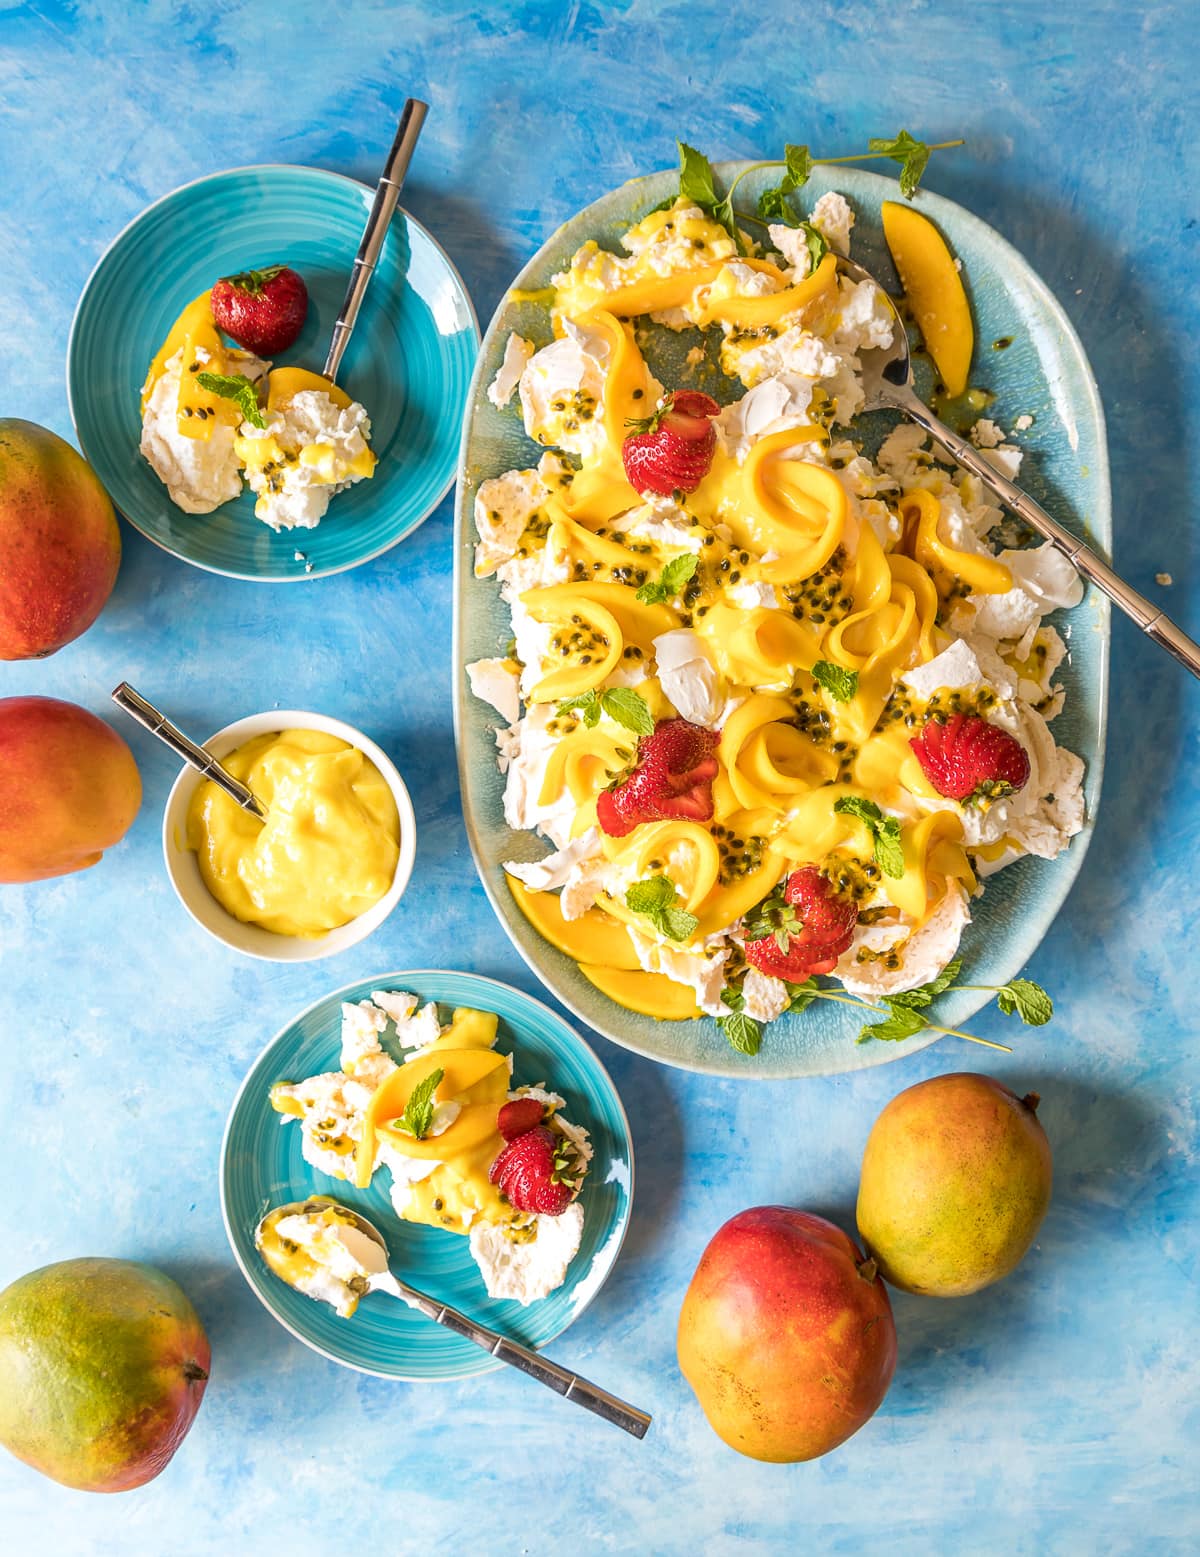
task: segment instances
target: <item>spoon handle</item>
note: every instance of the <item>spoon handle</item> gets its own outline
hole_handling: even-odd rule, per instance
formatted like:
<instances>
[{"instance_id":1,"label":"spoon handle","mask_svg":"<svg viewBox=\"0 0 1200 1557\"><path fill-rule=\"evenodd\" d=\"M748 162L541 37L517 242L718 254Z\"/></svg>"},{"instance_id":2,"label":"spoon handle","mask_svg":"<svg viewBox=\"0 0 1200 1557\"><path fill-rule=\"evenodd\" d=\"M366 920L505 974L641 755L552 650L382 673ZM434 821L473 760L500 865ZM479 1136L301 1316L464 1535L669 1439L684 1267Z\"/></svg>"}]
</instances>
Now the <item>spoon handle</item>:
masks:
<instances>
[{"instance_id":1,"label":"spoon handle","mask_svg":"<svg viewBox=\"0 0 1200 1557\"><path fill-rule=\"evenodd\" d=\"M390 1291L433 1320L471 1341L500 1361L514 1367L571 1401L580 1405L639 1439L644 1437L652 1420L649 1415L535 1351L494 1331L455 1309L428 1297L388 1274L386 1282L377 1276L371 1285L376 1288Z\"/></svg>"},{"instance_id":2,"label":"spoon handle","mask_svg":"<svg viewBox=\"0 0 1200 1557\"><path fill-rule=\"evenodd\" d=\"M111 694L112 700L135 720L164 743L184 761L224 790L244 809L262 820L266 819L266 810L250 789L226 770L216 758L203 747L194 742L175 726L156 708L127 683L123 681Z\"/></svg>"},{"instance_id":3,"label":"spoon handle","mask_svg":"<svg viewBox=\"0 0 1200 1557\"><path fill-rule=\"evenodd\" d=\"M982 480L1008 507L1070 560L1078 571L1104 593L1155 642L1195 675L1200 678L1200 647L1157 606L1133 588L1085 544L1056 522L1034 499L995 469L982 455L979 450L940 421L915 394L891 388L885 397L898 409L937 439L956 461Z\"/></svg>"},{"instance_id":4,"label":"spoon handle","mask_svg":"<svg viewBox=\"0 0 1200 1557\"><path fill-rule=\"evenodd\" d=\"M408 98L404 104L395 138L376 188L373 202L353 265L347 291L336 322L323 372L326 378L335 382L343 354L354 328L357 316L395 211L399 196L428 108L424 101Z\"/></svg>"}]
</instances>

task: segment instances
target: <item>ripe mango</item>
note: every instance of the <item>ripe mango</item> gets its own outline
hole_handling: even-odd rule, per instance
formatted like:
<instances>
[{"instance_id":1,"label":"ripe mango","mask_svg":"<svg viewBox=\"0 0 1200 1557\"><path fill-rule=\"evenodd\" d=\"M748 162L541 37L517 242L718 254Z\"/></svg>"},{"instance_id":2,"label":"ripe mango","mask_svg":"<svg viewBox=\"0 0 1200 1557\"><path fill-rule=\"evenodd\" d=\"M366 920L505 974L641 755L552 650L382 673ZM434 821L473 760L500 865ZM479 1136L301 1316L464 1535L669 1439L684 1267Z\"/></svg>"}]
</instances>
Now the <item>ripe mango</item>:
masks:
<instances>
[{"instance_id":1,"label":"ripe mango","mask_svg":"<svg viewBox=\"0 0 1200 1557\"><path fill-rule=\"evenodd\" d=\"M1049 1206L1052 1180L1052 1151L1036 1115L1037 1093L1020 1098L993 1078L970 1072L933 1077L900 1093L885 1107L870 1132L863 1159L856 1219L865 1246L890 1284L912 1293L945 1297L971 1294L1009 1274L1029 1250Z\"/></svg>"}]
</instances>

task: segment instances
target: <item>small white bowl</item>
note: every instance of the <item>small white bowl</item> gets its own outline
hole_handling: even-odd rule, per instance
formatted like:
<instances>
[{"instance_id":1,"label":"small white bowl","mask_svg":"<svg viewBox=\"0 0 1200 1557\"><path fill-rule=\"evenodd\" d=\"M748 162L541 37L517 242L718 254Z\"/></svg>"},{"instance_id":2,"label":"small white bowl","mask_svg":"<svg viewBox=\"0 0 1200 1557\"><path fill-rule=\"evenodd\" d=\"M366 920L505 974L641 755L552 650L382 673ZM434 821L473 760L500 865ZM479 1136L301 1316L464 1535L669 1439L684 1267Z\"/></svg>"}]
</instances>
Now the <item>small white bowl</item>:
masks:
<instances>
[{"instance_id":1,"label":"small white bowl","mask_svg":"<svg viewBox=\"0 0 1200 1557\"><path fill-rule=\"evenodd\" d=\"M387 918L405 892L413 867L416 845L415 820L409 793L396 767L377 744L349 724L320 714L291 710L275 710L244 717L219 731L203 744L220 759L255 737L288 729L307 729L327 733L355 747L374 764L391 790L399 816L399 857L392 885L384 896L367 911L342 926L316 938L285 936L236 919L217 902L203 881L196 853L186 846L187 820L190 802L203 777L191 767L184 767L171 789L164 812L163 845L167 874L184 908L199 925L218 940L247 955L264 960L281 962L314 960L334 955L364 940Z\"/></svg>"}]
</instances>

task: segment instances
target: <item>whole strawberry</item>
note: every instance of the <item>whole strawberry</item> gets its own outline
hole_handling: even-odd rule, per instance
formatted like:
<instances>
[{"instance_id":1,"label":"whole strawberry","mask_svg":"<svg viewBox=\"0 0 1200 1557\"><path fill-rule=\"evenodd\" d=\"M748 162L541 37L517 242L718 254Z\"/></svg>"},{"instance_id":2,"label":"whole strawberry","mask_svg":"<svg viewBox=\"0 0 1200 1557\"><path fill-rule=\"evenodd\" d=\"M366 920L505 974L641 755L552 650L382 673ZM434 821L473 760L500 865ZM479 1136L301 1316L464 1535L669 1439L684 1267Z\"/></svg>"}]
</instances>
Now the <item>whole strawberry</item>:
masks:
<instances>
[{"instance_id":1,"label":"whole strawberry","mask_svg":"<svg viewBox=\"0 0 1200 1557\"><path fill-rule=\"evenodd\" d=\"M551 1216L561 1215L577 1193L580 1182L575 1149L565 1138L543 1125L539 1125L510 1141L497 1156L489 1172L489 1180L498 1187L515 1210Z\"/></svg>"},{"instance_id":2,"label":"whole strawberry","mask_svg":"<svg viewBox=\"0 0 1200 1557\"><path fill-rule=\"evenodd\" d=\"M706 821L713 817L712 781L719 770L715 753L719 738L716 733L679 717L657 723L653 732L639 739L636 765L626 779L597 796L597 817L602 830L610 836L624 836L643 822L673 818Z\"/></svg>"},{"instance_id":3,"label":"whole strawberry","mask_svg":"<svg viewBox=\"0 0 1200 1557\"><path fill-rule=\"evenodd\" d=\"M789 875L781 895L773 895L748 916L745 927L745 953L747 961L763 973L792 982L802 982L811 976L831 972L842 954L849 948L858 916L857 905L837 896L815 866L805 866Z\"/></svg>"},{"instance_id":4,"label":"whole strawberry","mask_svg":"<svg viewBox=\"0 0 1200 1557\"><path fill-rule=\"evenodd\" d=\"M261 356L272 357L288 349L298 337L307 314L308 296L305 283L296 271L281 263L258 269L252 269L220 279L212 289L211 306L214 321L218 328L244 348Z\"/></svg>"},{"instance_id":5,"label":"whole strawberry","mask_svg":"<svg viewBox=\"0 0 1200 1557\"><path fill-rule=\"evenodd\" d=\"M669 393L650 418L626 423L633 431L622 443L622 457L628 481L641 494L671 495L675 491L690 493L701 483L709 471L716 445L716 433L712 420L721 410L717 402L702 392L684 390Z\"/></svg>"},{"instance_id":6,"label":"whole strawberry","mask_svg":"<svg viewBox=\"0 0 1200 1557\"><path fill-rule=\"evenodd\" d=\"M920 735L909 740L926 777L940 795L970 806L1012 795L1022 789L1030 777L1031 767L1027 752L1012 734L974 714L955 713L943 725L933 718L926 723Z\"/></svg>"}]
</instances>

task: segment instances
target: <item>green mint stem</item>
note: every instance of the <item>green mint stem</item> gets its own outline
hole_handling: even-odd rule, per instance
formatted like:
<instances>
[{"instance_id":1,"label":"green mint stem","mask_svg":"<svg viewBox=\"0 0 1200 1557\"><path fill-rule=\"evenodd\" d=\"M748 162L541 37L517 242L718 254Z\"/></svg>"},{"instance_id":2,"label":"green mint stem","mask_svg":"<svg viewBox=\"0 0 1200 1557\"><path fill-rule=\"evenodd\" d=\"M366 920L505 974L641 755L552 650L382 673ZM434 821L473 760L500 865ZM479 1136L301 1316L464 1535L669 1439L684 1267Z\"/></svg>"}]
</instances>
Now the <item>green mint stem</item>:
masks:
<instances>
[{"instance_id":1,"label":"green mint stem","mask_svg":"<svg viewBox=\"0 0 1200 1557\"><path fill-rule=\"evenodd\" d=\"M866 152L859 154L855 154L831 158L814 158L812 162L830 165L848 163L866 160L884 160L888 154L881 152ZM962 138L941 143L930 143L927 149L931 152L936 150L953 148L966 144Z\"/></svg>"},{"instance_id":2,"label":"green mint stem","mask_svg":"<svg viewBox=\"0 0 1200 1557\"><path fill-rule=\"evenodd\" d=\"M856 997L819 989L810 992L814 997L850 1005L860 1010L867 1009L885 1017L890 1015L888 1008ZM960 1030L947 1028L926 1019L925 1025L934 1030L948 1036L955 1036L965 1040L1008 1053L1014 1052L1009 1046L983 1039ZM949 986L956 989L976 989L989 988L985 986Z\"/></svg>"}]
</instances>

